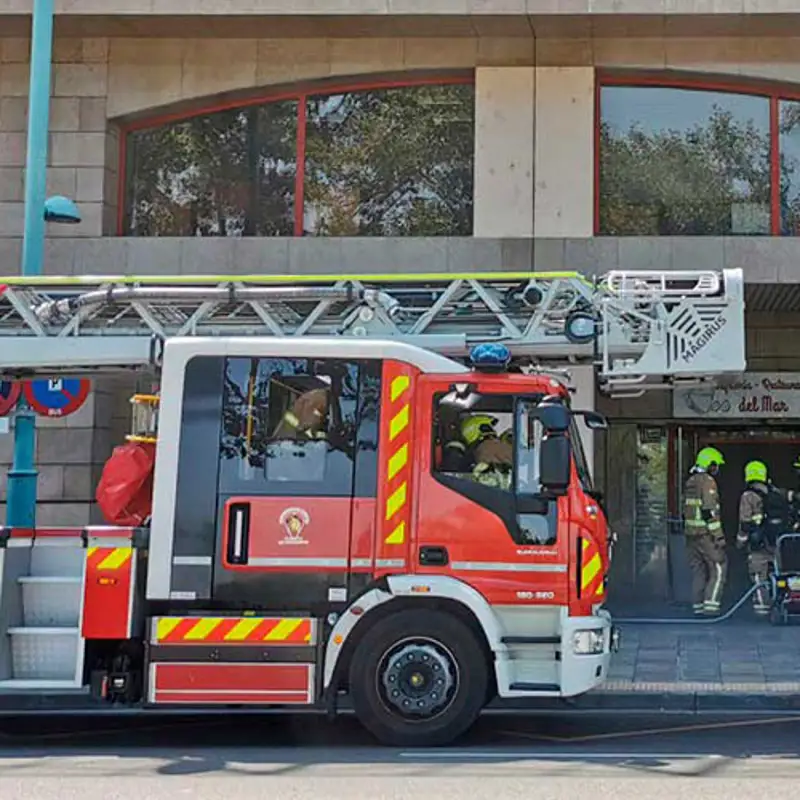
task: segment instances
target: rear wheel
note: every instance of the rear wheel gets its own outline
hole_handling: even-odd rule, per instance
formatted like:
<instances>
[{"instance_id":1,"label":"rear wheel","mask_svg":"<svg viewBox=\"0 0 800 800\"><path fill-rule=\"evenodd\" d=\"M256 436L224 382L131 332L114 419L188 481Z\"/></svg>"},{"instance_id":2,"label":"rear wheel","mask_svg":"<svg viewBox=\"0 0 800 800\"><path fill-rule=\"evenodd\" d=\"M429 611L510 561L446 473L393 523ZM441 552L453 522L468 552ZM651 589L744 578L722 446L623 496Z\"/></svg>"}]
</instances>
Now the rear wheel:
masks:
<instances>
[{"instance_id":1,"label":"rear wheel","mask_svg":"<svg viewBox=\"0 0 800 800\"><path fill-rule=\"evenodd\" d=\"M458 618L444 612L408 609L386 617L374 624L359 643L350 665L349 682L354 709L360 721L382 744L394 746L432 746L448 744L467 730L475 721L485 702L489 680L488 666L484 651L474 632Z\"/></svg>"}]
</instances>

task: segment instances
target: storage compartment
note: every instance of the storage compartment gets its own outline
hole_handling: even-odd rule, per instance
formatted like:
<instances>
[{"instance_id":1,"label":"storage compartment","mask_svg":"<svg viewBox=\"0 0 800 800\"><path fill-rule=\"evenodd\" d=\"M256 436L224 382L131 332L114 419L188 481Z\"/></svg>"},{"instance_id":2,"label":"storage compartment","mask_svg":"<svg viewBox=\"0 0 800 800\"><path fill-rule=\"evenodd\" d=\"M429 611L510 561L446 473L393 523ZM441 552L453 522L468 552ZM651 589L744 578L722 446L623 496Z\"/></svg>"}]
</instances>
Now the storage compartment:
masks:
<instances>
[{"instance_id":1,"label":"storage compartment","mask_svg":"<svg viewBox=\"0 0 800 800\"><path fill-rule=\"evenodd\" d=\"M310 664L253 664L241 663L209 664L187 663L158 663L151 666L149 695L151 702L167 704L181 703L208 704L308 705L314 701L314 666Z\"/></svg>"}]
</instances>

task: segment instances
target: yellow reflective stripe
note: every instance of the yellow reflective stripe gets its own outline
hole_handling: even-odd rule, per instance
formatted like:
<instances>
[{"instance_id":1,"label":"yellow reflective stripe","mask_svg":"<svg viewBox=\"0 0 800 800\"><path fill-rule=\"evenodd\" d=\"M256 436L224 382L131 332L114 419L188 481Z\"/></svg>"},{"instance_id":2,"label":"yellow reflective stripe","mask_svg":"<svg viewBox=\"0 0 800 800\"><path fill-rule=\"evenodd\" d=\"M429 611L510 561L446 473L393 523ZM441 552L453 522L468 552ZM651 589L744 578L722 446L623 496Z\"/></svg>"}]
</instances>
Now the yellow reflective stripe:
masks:
<instances>
[{"instance_id":1,"label":"yellow reflective stripe","mask_svg":"<svg viewBox=\"0 0 800 800\"><path fill-rule=\"evenodd\" d=\"M280 622L265 635L263 641L279 641L287 638L303 623L303 619L285 619Z\"/></svg>"},{"instance_id":2,"label":"yellow reflective stripe","mask_svg":"<svg viewBox=\"0 0 800 800\"><path fill-rule=\"evenodd\" d=\"M100 563L96 568L100 570L116 570L123 566L128 560L132 553L132 548L116 548L104 559Z\"/></svg>"},{"instance_id":3,"label":"yellow reflective stripe","mask_svg":"<svg viewBox=\"0 0 800 800\"><path fill-rule=\"evenodd\" d=\"M234 641L244 641L254 629L258 627L262 623L262 619L244 619L237 623L225 636L225 640Z\"/></svg>"},{"instance_id":4,"label":"yellow reflective stripe","mask_svg":"<svg viewBox=\"0 0 800 800\"><path fill-rule=\"evenodd\" d=\"M156 638L158 642L164 639L182 622L182 618L164 618L158 620L156 631Z\"/></svg>"},{"instance_id":5,"label":"yellow reflective stripe","mask_svg":"<svg viewBox=\"0 0 800 800\"><path fill-rule=\"evenodd\" d=\"M223 622L223 618L205 618L200 620L183 636L184 640L192 640L196 641L205 639L211 632Z\"/></svg>"},{"instance_id":6,"label":"yellow reflective stripe","mask_svg":"<svg viewBox=\"0 0 800 800\"><path fill-rule=\"evenodd\" d=\"M91 557L99 548L96 546L91 547L87 548L87 559Z\"/></svg>"},{"instance_id":7,"label":"yellow reflective stripe","mask_svg":"<svg viewBox=\"0 0 800 800\"><path fill-rule=\"evenodd\" d=\"M685 500L685 504L691 506L701 506L702 504L702 500L700 499L688 498Z\"/></svg>"},{"instance_id":8,"label":"yellow reflective stripe","mask_svg":"<svg viewBox=\"0 0 800 800\"><path fill-rule=\"evenodd\" d=\"M582 575L582 588L584 589L588 587L588 586L600 571L602 567L602 562L599 554L596 553L584 567Z\"/></svg>"},{"instance_id":9,"label":"yellow reflective stripe","mask_svg":"<svg viewBox=\"0 0 800 800\"><path fill-rule=\"evenodd\" d=\"M392 382L390 388L391 400L395 401L403 392L407 390L410 384L410 378L405 375L397 376Z\"/></svg>"},{"instance_id":10,"label":"yellow reflective stripe","mask_svg":"<svg viewBox=\"0 0 800 800\"><path fill-rule=\"evenodd\" d=\"M593 284L579 272L569 271L543 272L479 272L469 273L354 274L294 275L266 275L262 274L248 275L145 275L39 276L31 277L9 276L2 279L3 284L13 286L37 285L42 286L92 286L109 283L124 285L141 283L147 285L214 285L227 282L265 285L274 284L295 284L349 281L368 283L380 282L389 284L440 281L450 283L456 280L517 281L526 280L578 279L589 285Z\"/></svg>"},{"instance_id":11,"label":"yellow reflective stripe","mask_svg":"<svg viewBox=\"0 0 800 800\"><path fill-rule=\"evenodd\" d=\"M398 412L390 422L390 431L389 436L390 440L394 440L409 425L410 406L407 404Z\"/></svg>"},{"instance_id":12,"label":"yellow reflective stripe","mask_svg":"<svg viewBox=\"0 0 800 800\"><path fill-rule=\"evenodd\" d=\"M398 510L405 504L406 500L407 485L404 481L387 500L386 507L386 520L391 519Z\"/></svg>"},{"instance_id":13,"label":"yellow reflective stripe","mask_svg":"<svg viewBox=\"0 0 800 800\"><path fill-rule=\"evenodd\" d=\"M390 480L395 477L398 473L406 464L408 460L408 444L406 443L401 446L396 453L391 456L388 463L388 479Z\"/></svg>"},{"instance_id":14,"label":"yellow reflective stripe","mask_svg":"<svg viewBox=\"0 0 800 800\"><path fill-rule=\"evenodd\" d=\"M284 415L284 420L289 424L295 427L299 427L300 423L299 418L291 412L286 412Z\"/></svg>"},{"instance_id":15,"label":"yellow reflective stripe","mask_svg":"<svg viewBox=\"0 0 800 800\"><path fill-rule=\"evenodd\" d=\"M401 521L392 532L385 540L385 544L392 545L396 545L403 544L405 539L405 522Z\"/></svg>"},{"instance_id":16,"label":"yellow reflective stripe","mask_svg":"<svg viewBox=\"0 0 800 800\"><path fill-rule=\"evenodd\" d=\"M710 531L715 530L721 529L722 526L720 521L713 521L709 522L707 526Z\"/></svg>"}]
</instances>

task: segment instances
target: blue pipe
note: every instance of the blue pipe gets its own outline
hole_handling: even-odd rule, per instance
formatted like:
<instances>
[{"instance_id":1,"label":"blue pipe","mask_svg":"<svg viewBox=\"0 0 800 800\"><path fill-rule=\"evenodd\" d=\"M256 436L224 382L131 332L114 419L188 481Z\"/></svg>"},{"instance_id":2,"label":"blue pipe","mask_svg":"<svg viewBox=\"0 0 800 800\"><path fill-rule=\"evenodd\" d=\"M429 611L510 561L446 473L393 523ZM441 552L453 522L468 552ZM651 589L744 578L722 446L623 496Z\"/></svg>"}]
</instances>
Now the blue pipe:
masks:
<instances>
[{"instance_id":1,"label":"blue pipe","mask_svg":"<svg viewBox=\"0 0 800 800\"><path fill-rule=\"evenodd\" d=\"M46 180L48 148L54 13L54 0L34 0L33 5L25 185L25 206L21 272L24 277L42 275L45 249L45 222ZM37 473L35 460L36 438L35 415L26 402L22 399L15 410L14 421L14 448L12 469L8 473L7 526L35 528L37 492Z\"/></svg>"}]
</instances>

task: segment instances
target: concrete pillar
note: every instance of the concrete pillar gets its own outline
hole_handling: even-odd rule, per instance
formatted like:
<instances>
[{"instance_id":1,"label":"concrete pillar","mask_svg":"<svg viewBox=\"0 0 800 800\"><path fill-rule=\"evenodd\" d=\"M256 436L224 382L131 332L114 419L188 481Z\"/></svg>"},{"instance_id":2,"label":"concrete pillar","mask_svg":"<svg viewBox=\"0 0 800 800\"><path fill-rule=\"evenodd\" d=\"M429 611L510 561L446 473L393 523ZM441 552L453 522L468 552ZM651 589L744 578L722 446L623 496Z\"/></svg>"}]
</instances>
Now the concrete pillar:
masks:
<instances>
[{"instance_id":1,"label":"concrete pillar","mask_svg":"<svg viewBox=\"0 0 800 800\"><path fill-rule=\"evenodd\" d=\"M594 368L590 365L585 366L570 366L572 392L571 403L572 408L577 411L595 411L596 386ZM586 427L581 420L578 425L590 470L594 479L596 479L594 466L595 458L595 432Z\"/></svg>"},{"instance_id":2,"label":"concrete pillar","mask_svg":"<svg viewBox=\"0 0 800 800\"><path fill-rule=\"evenodd\" d=\"M476 71L475 108L474 237L529 237L533 235L533 184L534 162L535 69L531 67L478 67Z\"/></svg>"},{"instance_id":3,"label":"concrete pillar","mask_svg":"<svg viewBox=\"0 0 800 800\"><path fill-rule=\"evenodd\" d=\"M593 68L575 67L542 67L536 69L535 201L534 214L535 237L554 238L577 238L594 236L594 196L595 74Z\"/></svg>"}]
</instances>

